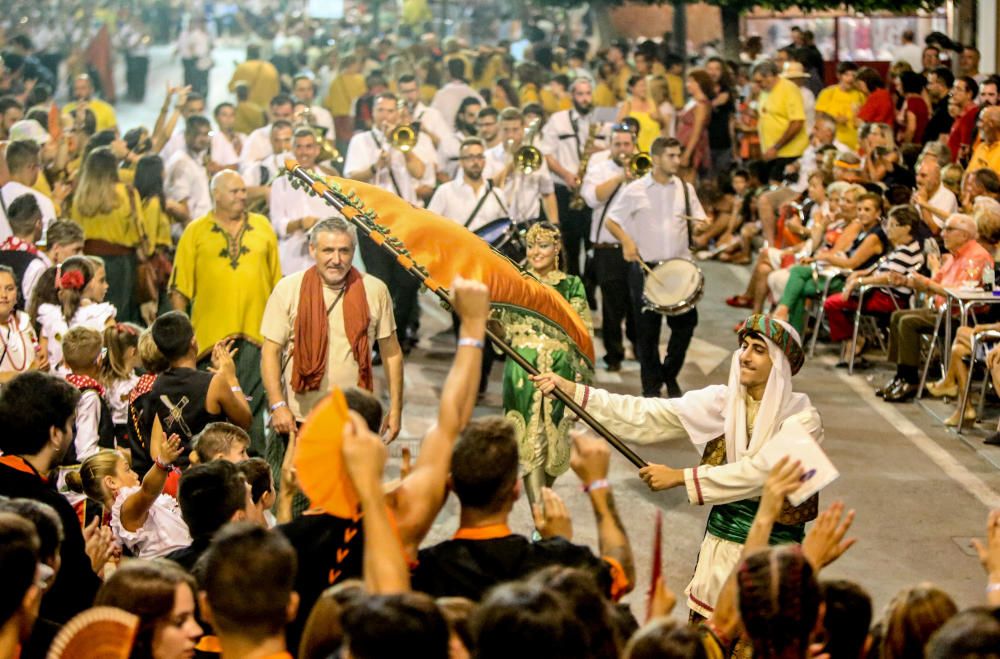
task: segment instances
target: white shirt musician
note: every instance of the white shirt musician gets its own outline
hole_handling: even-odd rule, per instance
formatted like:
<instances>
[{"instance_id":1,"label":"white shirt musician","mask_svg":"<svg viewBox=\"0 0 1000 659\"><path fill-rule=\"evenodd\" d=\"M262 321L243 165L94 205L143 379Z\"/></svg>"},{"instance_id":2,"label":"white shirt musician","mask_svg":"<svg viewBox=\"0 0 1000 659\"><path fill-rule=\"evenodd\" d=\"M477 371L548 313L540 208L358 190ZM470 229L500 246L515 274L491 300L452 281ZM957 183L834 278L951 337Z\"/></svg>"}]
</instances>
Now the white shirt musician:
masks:
<instances>
[{"instance_id":1,"label":"white shirt musician","mask_svg":"<svg viewBox=\"0 0 1000 659\"><path fill-rule=\"evenodd\" d=\"M477 136L476 121L482 105L478 98L469 97L462 101L455 117L455 128L449 130L441 139L438 145L438 170L442 175L438 178L443 182L453 179L460 174L459 155L459 147L466 138Z\"/></svg>"},{"instance_id":2,"label":"white shirt musician","mask_svg":"<svg viewBox=\"0 0 1000 659\"><path fill-rule=\"evenodd\" d=\"M387 93L377 96L373 110L373 121L376 128L356 134L352 137L347 150L344 169L348 178L370 183L393 193L412 204L417 203L412 179L421 179L425 172L425 164L413 150L403 152L393 147L389 136L399 120L399 112L395 95Z\"/></svg>"},{"instance_id":3,"label":"white shirt musician","mask_svg":"<svg viewBox=\"0 0 1000 659\"><path fill-rule=\"evenodd\" d=\"M279 253L282 271L285 276L305 270L315 263L308 250L308 235L311 228L320 221L337 213L323 199L304 190L293 188L289 177L281 176L274 180L271 187L269 212L271 221L279 240ZM316 162L321 149L314 132L309 128L301 128L296 131L293 141L293 154L300 166L319 174L329 174L333 172L322 171Z\"/></svg>"},{"instance_id":4,"label":"white shirt musician","mask_svg":"<svg viewBox=\"0 0 1000 659\"><path fill-rule=\"evenodd\" d=\"M517 108L507 108L500 115L500 133L501 143L487 150L487 161L485 175L503 189L505 197L509 204L510 219L518 223L539 219L544 216L550 223L558 225L559 221L558 210L551 176L543 156L539 167L527 174L515 163L515 155L520 148L534 145L534 134L530 144L526 142L523 117Z\"/></svg>"},{"instance_id":5,"label":"white shirt musician","mask_svg":"<svg viewBox=\"0 0 1000 659\"><path fill-rule=\"evenodd\" d=\"M166 198L185 205L189 222L207 214L214 207L209 185L209 176L205 164L205 158L210 142L209 132L210 124L204 117L193 117L188 120L185 130L186 147L175 153L165 164L165 176L164 189Z\"/></svg>"},{"instance_id":6,"label":"white shirt musician","mask_svg":"<svg viewBox=\"0 0 1000 659\"><path fill-rule=\"evenodd\" d=\"M316 84L311 75L299 74L294 79L292 93L296 100L306 105L311 116L309 123L321 126L325 131L325 137L329 140L335 140L335 129L332 115L327 109L314 103L316 94Z\"/></svg>"},{"instance_id":7,"label":"white shirt musician","mask_svg":"<svg viewBox=\"0 0 1000 659\"><path fill-rule=\"evenodd\" d=\"M690 259L688 219L702 219L706 216L693 187L676 177L680 162L681 144L675 138L660 138L655 139L650 151L653 167L650 173L628 184L608 210L605 223L611 234L622 243L623 258L632 263L629 273L629 286L637 321L637 345L643 393L647 396L659 396L665 384L670 398L682 394L677 380L698 319L696 309L665 318L671 330L666 359L661 358L659 344L663 316L657 312L641 309L646 269L655 267L659 262L675 258Z\"/></svg>"},{"instance_id":8,"label":"white shirt musician","mask_svg":"<svg viewBox=\"0 0 1000 659\"><path fill-rule=\"evenodd\" d=\"M478 138L468 138L460 149L460 160L462 168L461 176L438 187L428 207L431 211L465 226L471 231L475 231L500 218L509 217L502 190L496 188L483 174L485 164L484 145Z\"/></svg>"},{"instance_id":9,"label":"white shirt musician","mask_svg":"<svg viewBox=\"0 0 1000 659\"><path fill-rule=\"evenodd\" d=\"M244 165L262 160L275 153L272 146L271 133L274 125L279 122L287 122L290 127L294 116L294 103L290 97L283 95L278 95L271 100L268 110L270 123L251 132L244 143L241 155L241 163Z\"/></svg>"},{"instance_id":10,"label":"white shirt musician","mask_svg":"<svg viewBox=\"0 0 1000 659\"><path fill-rule=\"evenodd\" d=\"M437 109L424 104L420 99L419 81L411 74L400 76L397 82L397 91L405 106L413 123L417 125L419 133L427 135L436 151L443 139L453 132L450 122L445 120L441 113Z\"/></svg>"},{"instance_id":11,"label":"white shirt musician","mask_svg":"<svg viewBox=\"0 0 1000 659\"><path fill-rule=\"evenodd\" d=\"M574 108L553 113L542 130L541 150L552 173L552 179L555 185L564 188L576 189L579 185L577 179L581 156L588 141L592 125L597 125L592 114L592 84L589 79L579 78L572 83L571 90ZM594 148L603 148L603 140L595 139Z\"/></svg>"},{"instance_id":12,"label":"white shirt musician","mask_svg":"<svg viewBox=\"0 0 1000 659\"><path fill-rule=\"evenodd\" d=\"M243 147L247 140L247 135L235 131L235 107L230 103L223 103L215 108L215 119L218 130L213 131L211 135L210 156L212 161L223 166L238 168Z\"/></svg>"}]
</instances>

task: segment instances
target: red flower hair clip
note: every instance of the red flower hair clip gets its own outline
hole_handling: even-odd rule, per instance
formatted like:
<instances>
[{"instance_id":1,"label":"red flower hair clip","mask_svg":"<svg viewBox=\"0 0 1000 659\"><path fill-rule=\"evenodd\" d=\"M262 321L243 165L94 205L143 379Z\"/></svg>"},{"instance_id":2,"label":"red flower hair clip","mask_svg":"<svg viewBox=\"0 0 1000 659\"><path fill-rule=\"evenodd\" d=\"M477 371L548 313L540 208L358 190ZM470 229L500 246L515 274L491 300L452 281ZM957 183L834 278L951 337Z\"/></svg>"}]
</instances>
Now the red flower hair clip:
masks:
<instances>
[{"instance_id":1,"label":"red flower hair clip","mask_svg":"<svg viewBox=\"0 0 1000 659\"><path fill-rule=\"evenodd\" d=\"M84 289L85 283L85 278L83 273L78 270L73 270L62 274L58 281L60 289L79 290Z\"/></svg>"}]
</instances>

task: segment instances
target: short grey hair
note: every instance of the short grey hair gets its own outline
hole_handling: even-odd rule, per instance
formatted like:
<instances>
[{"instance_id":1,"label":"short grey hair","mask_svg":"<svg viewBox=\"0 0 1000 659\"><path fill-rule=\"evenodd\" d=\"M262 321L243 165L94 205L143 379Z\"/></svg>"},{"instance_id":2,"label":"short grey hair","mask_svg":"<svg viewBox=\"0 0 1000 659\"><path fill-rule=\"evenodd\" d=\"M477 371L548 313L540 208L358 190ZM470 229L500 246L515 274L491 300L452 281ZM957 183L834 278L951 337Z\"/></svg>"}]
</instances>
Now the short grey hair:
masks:
<instances>
[{"instance_id":1,"label":"short grey hair","mask_svg":"<svg viewBox=\"0 0 1000 659\"><path fill-rule=\"evenodd\" d=\"M769 77L777 76L779 72L777 65L773 60L764 60L753 66L752 75L758 75Z\"/></svg>"},{"instance_id":2,"label":"short grey hair","mask_svg":"<svg viewBox=\"0 0 1000 659\"><path fill-rule=\"evenodd\" d=\"M333 216L328 218L323 219L313 226L309 233L309 241L310 245L316 247L318 240L319 233L343 233L348 235L351 239L353 246L356 248L358 241L356 228L352 224L342 217Z\"/></svg>"}]
</instances>

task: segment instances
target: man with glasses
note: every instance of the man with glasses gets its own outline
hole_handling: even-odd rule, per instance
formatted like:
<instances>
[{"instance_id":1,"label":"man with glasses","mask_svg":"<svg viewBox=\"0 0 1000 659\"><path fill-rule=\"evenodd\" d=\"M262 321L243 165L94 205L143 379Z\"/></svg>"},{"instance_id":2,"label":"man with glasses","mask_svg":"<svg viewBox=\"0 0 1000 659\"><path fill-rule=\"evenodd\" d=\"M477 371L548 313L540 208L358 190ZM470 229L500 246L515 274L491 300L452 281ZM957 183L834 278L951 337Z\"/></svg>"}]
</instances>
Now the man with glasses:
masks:
<instances>
[{"instance_id":1,"label":"man with glasses","mask_svg":"<svg viewBox=\"0 0 1000 659\"><path fill-rule=\"evenodd\" d=\"M897 364L895 377L875 392L887 402L903 402L913 399L916 395L919 378L920 336L933 331L938 307L945 302L945 289L962 286L965 281L980 282L982 269L993 266L993 257L977 242L978 232L976 222L971 216L953 213L946 221L942 232L944 244L948 252L933 278L917 274L906 276L895 273L889 274L892 286L904 286L915 291L934 294L934 304L932 308L907 309L894 312L891 317L888 360ZM932 272L936 265L932 255L929 259Z\"/></svg>"},{"instance_id":2,"label":"man with glasses","mask_svg":"<svg viewBox=\"0 0 1000 659\"><path fill-rule=\"evenodd\" d=\"M581 188L581 195L592 210L590 240L593 245L593 262L595 277L601 293L602 335L605 351L604 360L610 373L619 371L625 356L621 325L625 321L625 333L632 344L636 345L635 319L628 287L629 264L623 258L621 241L610 232L606 223L608 208L624 191L625 187L634 179L628 166L630 159L636 152L636 137L628 123L619 123L612 127L610 151L607 158L595 158L589 163Z\"/></svg>"},{"instance_id":3,"label":"man with glasses","mask_svg":"<svg viewBox=\"0 0 1000 659\"><path fill-rule=\"evenodd\" d=\"M627 184L610 205L604 222L611 235L621 243L623 256L630 264L628 276L632 307L636 322L638 355L643 396L658 397L665 385L669 398L679 397L682 393L677 380L698 321L697 309L665 317L671 332L665 358L661 358L659 340L664 316L658 312L642 309L642 302L645 274L641 262L651 269L669 259L691 259L689 220L702 221L707 217L692 185L681 180L677 175L680 165L681 143L673 138L658 137L649 149L653 167L649 174Z\"/></svg>"},{"instance_id":4,"label":"man with glasses","mask_svg":"<svg viewBox=\"0 0 1000 659\"><path fill-rule=\"evenodd\" d=\"M475 231L495 220L508 216L507 204L503 197L503 191L496 188L491 181L483 177L486 161L484 144L481 139L473 137L465 139L460 147L459 158L462 175L438 187L428 206L428 210L461 224L470 230Z\"/></svg>"},{"instance_id":5,"label":"man with glasses","mask_svg":"<svg viewBox=\"0 0 1000 659\"><path fill-rule=\"evenodd\" d=\"M975 101L979 91L979 86L973 78L966 76L956 78L951 90L951 100L958 105L961 111L954 121L948 136L947 144L951 152L952 162L966 161L971 156L971 147L975 137L977 120L979 108Z\"/></svg>"},{"instance_id":6,"label":"man with glasses","mask_svg":"<svg viewBox=\"0 0 1000 659\"><path fill-rule=\"evenodd\" d=\"M933 234L939 234L945 221L950 215L958 210L958 201L954 193L943 185L941 176L942 164L938 162L937 158L924 156L918 163L916 175L916 182L917 186L913 196L913 203L918 209L924 222Z\"/></svg>"},{"instance_id":7,"label":"man with glasses","mask_svg":"<svg viewBox=\"0 0 1000 659\"><path fill-rule=\"evenodd\" d=\"M529 223L544 218L554 225L559 225L558 208L551 176L544 159L537 168L529 172L523 170L516 161L516 154L521 147L535 146L537 134L533 135L530 144L525 141L524 117L518 108L506 108L499 114L500 126L498 143L486 151L487 163L484 175L494 181L495 185L503 190L511 219L517 223Z\"/></svg>"}]
</instances>

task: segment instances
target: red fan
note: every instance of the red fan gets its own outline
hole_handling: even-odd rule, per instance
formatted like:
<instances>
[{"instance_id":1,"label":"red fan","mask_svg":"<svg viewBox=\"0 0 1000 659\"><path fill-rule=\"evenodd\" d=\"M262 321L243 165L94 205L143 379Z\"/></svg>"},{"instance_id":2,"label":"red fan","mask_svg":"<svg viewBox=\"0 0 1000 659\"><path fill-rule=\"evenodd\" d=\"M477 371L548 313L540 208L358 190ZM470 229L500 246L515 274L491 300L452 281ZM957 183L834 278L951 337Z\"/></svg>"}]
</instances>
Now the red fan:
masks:
<instances>
[{"instance_id":1,"label":"red fan","mask_svg":"<svg viewBox=\"0 0 1000 659\"><path fill-rule=\"evenodd\" d=\"M294 462L300 486L314 507L320 508L328 514L349 519L357 513L359 501L343 462L342 453L342 434L344 426L350 418L346 400L340 388L336 388L312 411L298 435Z\"/></svg>"},{"instance_id":2,"label":"red fan","mask_svg":"<svg viewBox=\"0 0 1000 659\"><path fill-rule=\"evenodd\" d=\"M62 122L58 106L54 103L51 104L48 114L47 123L47 128L50 138L55 141L60 138L62 131Z\"/></svg>"},{"instance_id":3,"label":"red fan","mask_svg":"<svg viewBox=\"0 0 1000 659\"><path fill-rule=\"evenodd\" d=\"M69 621L60 631L53 642L47 655L48 659L129 659L140 621L139 617L120 609L112 607L95 607L79 614Z\"/></svg>"}]
</instances>

